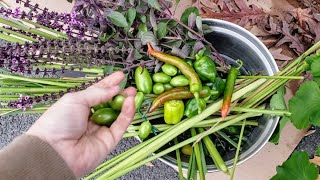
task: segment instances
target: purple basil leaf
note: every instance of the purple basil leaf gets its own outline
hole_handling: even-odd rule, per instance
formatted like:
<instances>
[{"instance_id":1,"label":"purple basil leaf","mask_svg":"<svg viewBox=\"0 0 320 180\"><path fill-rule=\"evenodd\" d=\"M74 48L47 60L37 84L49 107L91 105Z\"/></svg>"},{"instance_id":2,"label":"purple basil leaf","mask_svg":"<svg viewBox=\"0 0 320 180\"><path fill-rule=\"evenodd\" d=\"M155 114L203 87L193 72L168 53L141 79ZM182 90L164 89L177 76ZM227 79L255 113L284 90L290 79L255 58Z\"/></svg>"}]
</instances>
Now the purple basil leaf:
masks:
<instances>
[{"instance_id":1,"label":"purple basil leaf","mask_svg":"<svg viewBox=\"0 0 320 180\"><path fill-rule=\"evenodd\" d=\"M179 57L184 59L187 58L188 54L187 56L182 50L175 46L173 46L171 53Z\"/></svg>"},{"instance_id":2,"label":"purple basil leaf","mask_svg":"<svg viewBox=\"0 0 320 180\"><path fill-rule=\"evenodd\" d=\"M196 20L197 16L196 14L192 12L188 18L188 25L190 28L194 28L196 24Z\"/></svg>"},{"instance_id":3,"label":"purple basil leaf","mask_svg":"<svg viewBox=\"0 0 320 180\"><path fill-rule=\"evenodd\" d=\"M191 49L190 45L186 44L182 47L182 52L188 56L190 53Z\"/></svg>"},{"instance_id":4,"label":"purple basil leaf","mask_svg":"<svg viewBox=\"0 0 320 180\"><path fill-rule=\"evenodd\" d=\"M193 49L194 49L194 53L196 54L201 50L205 48L204 43L203 45L202 41L197 41L194 46Z\"/></svg>"},{"instance_id":5,"label":"purple basil leaf","mask_svg":"<svg viewBox=\"0 0 320 180\"><path fill-rule=\"evenodd\" d=\"M151 31L147 31L149 32L142 32L140 33L141 37L141 41L143 45L147 45L145 44L150 43L153 45L157 45L157 41L155 36L154 35Z\"/></svg>"},{"instance_id":6,"label":"purple basil leaf","mask_svg":"<svg viewBox=\"0 0 320 180\"><path fill-rule=\"evenodd\" d=\"M163 64L164 63L158 60L156 60L156 65L154 69L155 74L156 73L160 71L161 67Z\"/></svg>"},{"instance_id":7,"label":"purple basil leaf","mask_svg":"<svg viewBox=\"0 0 320 180\"><path fill-rule=\"evenodd\" d=\"M196 39L195 40L199 39L198 36L189 31L188 30L188 34L187 32L188 36L192 39Z\"/></svg>"},{"instance_id":8,"label":"purple basil leaf","mask_svg":"<svg viewBox=\"0 0 320 180\"><path fill-rule=\"evenodd\" d=\"M150 22L152 26L154 31L157 31L157 25L156 18L154 13L154 9L151 9L150 12Z\"/></svg>"}]
</instances>

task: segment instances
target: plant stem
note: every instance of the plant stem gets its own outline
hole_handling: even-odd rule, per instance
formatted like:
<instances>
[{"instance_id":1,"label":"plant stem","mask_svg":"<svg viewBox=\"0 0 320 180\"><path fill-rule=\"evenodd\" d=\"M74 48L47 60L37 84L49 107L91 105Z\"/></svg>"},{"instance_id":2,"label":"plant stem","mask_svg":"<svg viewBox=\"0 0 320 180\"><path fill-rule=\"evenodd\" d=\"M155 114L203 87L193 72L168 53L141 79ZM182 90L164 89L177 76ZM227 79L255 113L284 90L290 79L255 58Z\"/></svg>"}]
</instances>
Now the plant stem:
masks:
<instances>
[{"instance_id":1,"label":"plant stem","mask_svg":"<svg viewBox=\"0 0 320 180\"><path fill-rule=\"evenodd\" d=\"M11 34L19 37L33 42L37 42L39 40L30 37L26 35L13 31L2 27L0 27L0 31L7 32L9 34Z\"/></svg>"},{"instance_id":2,"label":"plant stem","mask_svg":"<svg viewBox=\"0 0 320 180\"><path fill-rule=\"evenodd\" d=\"M198 143L194 145L193 148L193 153L195 153L197 165L200 177L200 180L205 180L205 173L203 167L201 158L201 154L200 150L199 143ZM197 135L195 128L191 128L191 136L193 137Z\"/></svg>"},{"instance_id":3,"label":"plant stem","mask_svg":"<svg viewBox=\"0 0 320 180\"><path fill-rule=\"evenodd\" d=\"M0 34L0 39L1 39L12 42L12 43L16 43L23 44L27 41L24 41L24 40L13 37L12 36L1 33Z\"/></svg>"},{"instance_id":4,"label":"plant stem","mask_svg":"<svg viewBox=\"0 0 320 180\"><path fill-rule=\"evenodd\" d=\"M240 134L240 135L237 148L235 158L234 157L234 162L233 167L231 171L230 180L233 180L234 175L238 159L241 146L243 136L244 132L244 130L246 119L244 119Z\"/></svg>"},{"instance_id":5,"label":"plant stem","mask_svg":"<svg viewBox=\"0 0 320 180\"><path fill-rule=\"evenodd\" d=\"M182 170L182 164L180 154L180 150L178 149L180 148L176 149L176 155L178 167L179 177L180 180L184 180L184 178ZM179 143L177 138L174 138L174 142L176 146L178 143Z\"/></svg>"},{"instance_id":6,"label":"plant stem","mask_svg":"<svg viewBox=\"0 0 320 180\"><path fill-rule=\"evenodd\" d=\"M275 110L259 109L251 108L237 107L233 107L231 111L242 112L254 112L258 113L274 115L285 116L289 116L292 114L288 111L282 110Z\"/></svg>"},{"instance_id":7,"label":"plant stem","mask_svg":"<svg viewBox=\"0 0 320 180\"><path fill-rule=\"evenodd\" d=\"M64 87L75 87L72 85L68 85L70 84L56 82L46 81L41 79L29 78L20 76L12 75L0 74L0 77L5 78L18 80L30 82L39 83L44 84L57 86Z\"/></svg>"},{"instance_id":8,"label":"plant stem","mask_svg":"<svg viewBox=\"0 0 320 180\"><path fill-rule=\"evenodd\" d=\"M106 177L105 174L96 179L115 179L133 170L142 166L147 163L152 161L173 151L184 146L193 142L203 135L203 133L201 133L184 141L176 145L170 147L165 150L158 153L146 159L132 165L123 166L125 167L111 176ZM227 127L235 123L247 118L256 116L260 116L261 114L250 113L246 113L233 119L215 127L214 129L210 130L209 134L211 134L217 131ZM96 172L92 173L98 175L99 173ZM86 180L89 180L89 178L86 178ZM94 177L93 175L91 178Z\"/></svg>"},{"instance_id":9,"label":"plant stem","mask_svg":"<svg viewBox=\"0 0 320 180\"><path fill-rule=\"evenodd\" d=\"M35 27L44 29L51 32L55 34L57 34L63 38L66 39L68 38L66 34L63 33L47 27L34 22L26 19L22 19L21 21L34 25Z\"/></svg>"},{"instance_id":10,"label":"plant stem","mask_svg":"<svg viewBox=\"0 0 320 180\"><path fill-rule=\"evenodd\" d=\"M237 143L235 142L228 136L224 133L224 132L220 131L215 132L222 137L233 146L236 148L237 148Z\"/></svg>"},{"instance_id":11,"label":"plant stem","mask_svg":"<svg viewBox=\"0 0 320 180\"><path fill-rule=\"evenodd\" d=\"M64 88L54 87L50 87L46 86L48 87L44 87L34 88L28 87L24 88L20 87L0 87L0 93L42 93L57 92L65 90Z\"/></svg>"},{"instance_id":12,"label":"plant stem","mask_svg":"<svg viewBox=\"0 0 320 180\"><path fill-rule=\"evenodd\" d=\"M268 79L281 79L296 80L302 80L305 78L302 76L264 76L261 75L257 76L238 76L239 79L257 79L261 78Z\"/></svg>"}]
</instances>

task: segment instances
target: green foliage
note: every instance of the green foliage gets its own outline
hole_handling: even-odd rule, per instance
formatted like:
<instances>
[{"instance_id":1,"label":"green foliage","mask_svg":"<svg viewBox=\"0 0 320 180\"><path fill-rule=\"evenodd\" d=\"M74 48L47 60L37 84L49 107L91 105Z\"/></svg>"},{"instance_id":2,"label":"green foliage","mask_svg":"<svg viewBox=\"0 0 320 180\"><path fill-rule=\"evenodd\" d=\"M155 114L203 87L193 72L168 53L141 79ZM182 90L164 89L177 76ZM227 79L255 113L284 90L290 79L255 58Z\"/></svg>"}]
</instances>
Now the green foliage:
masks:
<instances>
[{"instance_id":1,"label":"green foliage","mask_svg":"<svg viewBox=\"0 0 320 180\"><path fill-rule=\"evenodd\" d=\"M148 0L148 4L152 7L160 11L161 9L160 5L158 1L159 0Z\"/></svg>"},{"instance_id":2,"label":"green foliage","mask_svg":"<svg viewBox=\"0 0 320 180\"><path fill-rule=\"evenodd\" d=\"M291 120L295 127L299 129L306 128L311 124L319 126L320 124L320 110L319 112L320 104L320 91L319 87L317 83L312 81L307 81L302 84L294 97L289 100L289 110L292 114L291 116Z\"/></svg>"},{"instance_id":3,"label":"green foliage","mask_svg":"<svg viewBox=\"0 0 320 180\"><path fill-rule=\"evenodd\" d=\"M320 158L320 143L317 147L316 151L315 152L315 156L319 156Z\"/></svg>"},{"instance_id":4,"label":"green foliage","mask_svg":"<svg viewBox=\"0 0 320 180\"><path fill-rule=\"evenodd\" d=\"M112 23L116 26L121 27L127 27L128 25L128 23L126 19L123 14L117 11L112 11L111 13L107 15L107 16Z\"/></svg>"},{"instance_id":5,"label":"green foliage","mask_svg":"<svg viewBox=\"0 0 320 180\"><path fill-rule=\"evenodd\" d=\"M137 13L136 10L137 9L131 8L129 9L128 10L126 14L126 18L128 23L128 27L131 27L133 23L133 22L135 19Z\"/></svg>"},{"instance_id":6,"label":"green foliage","mask_svg":"<svg viewBox=\"0 0 320 180\"><path fill-rule=\"evenodd\" d=\"M294 152L291 157L280 166L277 167L277 174L270 179L273 180L316 180L318 176L318 169L316 165L312 163L309 162L309 158L308 153L304 152Z\"/></svg>"},{"instance_id":7,"label":"green foliage","mask_svg":"<svg viewBox=\"0 0 320 180\"><path fill-rule=\"evenodd\" d=\"M167 23L163 22L160 22L157 27L157 36L159 40L166 36L167 32L168 32L167 29Z\"/></svg>"},{"instance_id":8,"label":"green foliage","mask_svg":"<svg viewBox=\"0 0 320 180\"><path fill-rule=\"evenodd\" d=\"M187 25L188 23L188 19L191 13L195 13L198 17L199 15L199 10L195 7L189 7L191 8L187 8L183 13L180 20L181 22Z\"/></svg>"}]
</instances>

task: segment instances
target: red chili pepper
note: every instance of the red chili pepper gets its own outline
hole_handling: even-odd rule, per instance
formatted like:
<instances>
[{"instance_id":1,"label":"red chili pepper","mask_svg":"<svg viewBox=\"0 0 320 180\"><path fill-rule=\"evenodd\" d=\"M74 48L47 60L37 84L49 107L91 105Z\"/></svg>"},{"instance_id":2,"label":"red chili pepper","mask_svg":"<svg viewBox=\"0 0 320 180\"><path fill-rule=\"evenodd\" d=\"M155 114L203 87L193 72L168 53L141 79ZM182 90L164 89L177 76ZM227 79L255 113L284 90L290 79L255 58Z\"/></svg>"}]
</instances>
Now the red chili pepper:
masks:
<instances>
[{"instance_id":1,"label":"red chili pepper","mask_svg":"<svg viewBox=\"0 0 320 180\"><path fill-rule=\"evenodd\" d=\"M231 105L231 101L233 93L236 80L239 72L239 68L230 67L232 68L229 70L227 78L225 87L224 94L223 102L221 110L221 116L223 119L229 114Z\"/></svg>"}]
</instances>

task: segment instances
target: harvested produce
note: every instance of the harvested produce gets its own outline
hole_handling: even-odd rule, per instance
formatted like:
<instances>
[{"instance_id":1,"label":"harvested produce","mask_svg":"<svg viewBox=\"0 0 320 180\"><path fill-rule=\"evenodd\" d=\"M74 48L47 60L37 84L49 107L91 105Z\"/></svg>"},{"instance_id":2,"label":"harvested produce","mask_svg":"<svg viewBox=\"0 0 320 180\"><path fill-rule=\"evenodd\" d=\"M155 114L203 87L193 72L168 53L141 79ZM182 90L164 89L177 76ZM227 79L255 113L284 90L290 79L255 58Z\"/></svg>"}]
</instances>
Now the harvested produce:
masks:
<instances>
[{"instance_id":1,"label":"harvested produce","mask_svg":"<svg viewBox=\"0 0 320 180\"><path fill-rule=\"evenodd\" d=\"M169 83L171 79L172 78L168 75L162 72L158 72L160 73L156 73L152 75L152 78L154 82L159 83Z\"/></svg>"},{"instance_id":2,"label":"harvested produce","mask_svg":"<svg viewBox=\"0 0 320 180\"><path fill-rule=\"evenodd\" d=\"M139 128L139 137L142 139L146 139L149 135L151 133L152 127L151 123L149 121L145 121L142 123L141 124Z\"/></svg>"},{"instance_id":3,"label":"harvested produce","mask_svg":"<svg viewBox=\"0 0 320 180\"><path fill-rule=\"evenodd\" d=\"M167 84L164 84L165 91L167 91L173 88L173 86L169 83L165 83Z\"/></svg>"},{"instance_id":4,"label":"harvested produce","mask_svg":"<svg viewBox=\"0 0 320 180\"><path fill-rule=\"evenodd\" d=\"M184 104L182 100L171 100L169 101L164 103L164 120L166 124L176 124L180 122L184 114Z\"/></svg>"},{"instance_id":5,"label":"harvested produce","mask_svg":"<svg viewBox=\"0 0 320 180\"><path fill-rule=\"evenodd\" d=\"M191 156L192 152L192 146L190 144L186 144L188 145L183 146L181 151L183 151L181 152L185 155Z\"/></svg>"},{"instance_id":6,"label":"harvested produce","mask_svg":"<svg viewBox=\"0 0 320 180\"><path fill-rule=\"evenodd\" d=\"M160 94L164 92L165 90L165 89L164 85L160 83L157 83L153 85L153 93L156 94Z\"/></svg>"},{"instance_id":7,"label":"harvested produce","mask_svg":"<svg viewBox=\"0 0 320 180\"><path fill-rule=\"evenodd\" d=\"M137 110L141 105L143 102L144 98L144 94L141 92L137 92L135 98L135 106Z\"/></svg>"},{"instance_id":8,"label":"harvested produce","mask_svg":"<svg viewBox=\"0 0 320 180\"><path fill-rule=\"evenodd\" d=\"M93 114L90 119L95 123L99 125L108 125L108 126L112 124L117 118L119 114L120 113L116 111L111 108L102 108L104 109L100 109L93 113Z\"/></svg>"},{"instance_id":9,"label":"harvested produce","mask_svg":"<svg viewBox=\"0 0 320 180\"><path fill-rule=\"evenodd\" d=\"M186 76L182 75L178 75L178 76L173 77L170 82L171 85L175 87L181 87L189 85L189 81Z\"/></svg>"},{"instance_id":10,"label":"harvested produce","mask_svg":"<svg viewBox=\"0 0 320 180\"><path fill-rule=\"evenodd\" d=\"M174 76L177 75L178 70L177 69L176 67L170 64L166 63L161 67L161 68L164 73L170 76Z\"/></svg>"},{"instance_id":11,"label":"harvested produce","mask_svg":"<svg viewBox=\"0 0 320 180\"><path fill-rule=\"evenodd\" d=\"M231 67L231 69L229 70L226 82L224 93L223 102L221 110L221 116L223 119L228 115L230 111L231 101L235 84L235 82L237 78L239 72L239 68Z\"/></svg>"},{"instance_id":12,"label":"harvested produce","mask_svg":"<svg viewBox=\"0 0 320 180\"><path fill-rule=\"evenodd\" d=\"M162 105L166 102L172 100L178 100L189 99L194 97L194 94L190 92L188 87L177 87L179 88L174 88L167 91L163 93L156 97L153 101L150 109L149 112L153 112L156 109ZM210 97L211 94L215 94L217 92L215 91L211 91L209 87L205 86L204 86L202 91L200 91L200 97L203 98Z\"/></svg>"},{"instance_id":13,"label":"harvested produce","mask_svg":"<svg viewBox=\"0 0 320 180\"><path fill-rule=\"evenodd\" d=\"M147 69L144 68L140 66L136 68L135 73L135 80L136 86L139 91L145 93L143 94L148 94L152 92L152 85L153 85L151 77Z\"/></svg>"},{"instance_id":14,"label":"harvested produce","mask_svg":"<svg viewBox=\"0 0 320 180\"><path fill-rule=\"evenodd\" d=\"M94 111L98 111L97 110L110 107L108 102L106 103L99 104L97 105L92 107Z\"/></svg>"},{"instance_id":15,"label":"harvested produce","mask_svg":"<svg viewBox=\"0 0 320 180\"><path fill-rule=\"evenodd\" d=\"M206 101L204 99L200 98L199 99L200 105L199 103L200 107L198 107L197 103L195 98L188 100L186 104L185 112L185 116L189 118L190 118L198 114L198 108L202 109L200 110L203 111L206 107Z\"/></svg>"},{"instance_id":16,"label":"harvested produce","mask_svg":"<svg viewBox=\"0 0 320 180\"><path fill-rule=\"evenodd\" d=\"M112 109L120 111L125 100L125 97L122 95L118 95L114 97L112 101L109 102L109 106L110 105Z\"/></svg>"},{"instance_id":17,"label":"harvested produce","mask_svg":"<svg viewBox=\"0 0 320 180\"><path fill-rule=\"evenodd\" d=\"M215 65L213 61L210 57L206 56L195 56L197 57L196 60L193 65L196 71L199 75L199 76L204 78L205 79L211 81L209 82L214 82L216 78L217 74L216 66ZM203 50L202 49L199 53L203 53L204 52L200 52L205 50Z\"/></svg>"}]
</instances>

